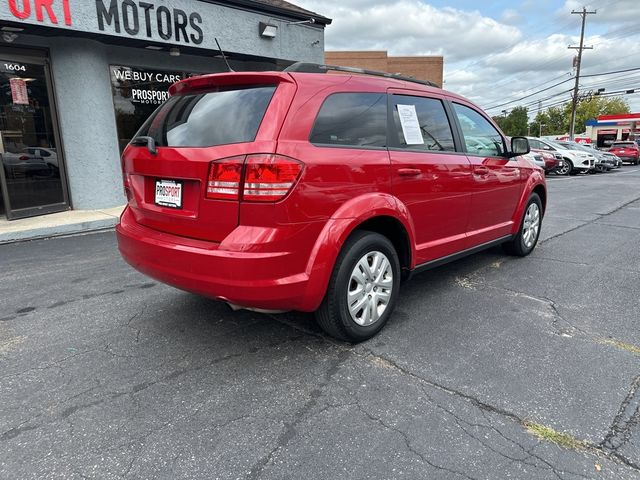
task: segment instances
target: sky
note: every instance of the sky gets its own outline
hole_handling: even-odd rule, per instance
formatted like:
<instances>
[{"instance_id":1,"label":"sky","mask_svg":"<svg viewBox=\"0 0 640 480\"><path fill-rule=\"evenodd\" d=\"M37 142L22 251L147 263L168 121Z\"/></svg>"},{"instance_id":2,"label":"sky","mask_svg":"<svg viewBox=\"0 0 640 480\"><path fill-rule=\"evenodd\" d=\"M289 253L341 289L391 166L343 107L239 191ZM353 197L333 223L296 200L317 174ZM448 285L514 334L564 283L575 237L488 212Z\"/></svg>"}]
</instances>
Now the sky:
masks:
<instances>
[{"instance_id":1,"label":"sky","mask_svg":"<svg viewBox=\"0 0 640 480\"><path fill-rule=\"evenodd\" d=\"M605 93L636 88L639 93L621 95L629 104L632 112L640 112L640 0L594 0L588 3L578 0L494 0L489 2L473 0L291 0L298 5L334 20L325 30L325 50L387 50L389 55L442 55L444 59L444 88L469 98L494 116L517 106L527 106L532 117L540 107L552 106L570 98L575 79L572 64L576 51L568 49L569 45L578 46L580 37L581 15L571 14L572 10L582 10L583 6L598 13L588 15L585 31L585 46L593 46L593 50L584 50L582 61L580 91L585 92L605 88ZM638 70L606 75L586 76L633 68Z\"/></svg>"}]
</instances>

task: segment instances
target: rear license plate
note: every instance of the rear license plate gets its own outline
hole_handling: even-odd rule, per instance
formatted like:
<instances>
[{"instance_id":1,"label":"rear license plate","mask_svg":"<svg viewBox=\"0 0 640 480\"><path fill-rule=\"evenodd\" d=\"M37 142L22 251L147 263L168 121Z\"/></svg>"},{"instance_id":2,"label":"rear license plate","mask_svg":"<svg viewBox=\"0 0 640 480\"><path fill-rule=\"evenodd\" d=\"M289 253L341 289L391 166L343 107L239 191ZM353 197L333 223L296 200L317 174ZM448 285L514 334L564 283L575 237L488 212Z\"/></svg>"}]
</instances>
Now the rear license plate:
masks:
<instances>
[{"instance_id":1,"label":"rear license plate","mask_svg":"<svg viewBox=\"0 0 640 480\"><path fill-rule=\"evenodd\" d=\"M155 187L155 203L158 205L177 209L182 208L182 182L171 180L156 180Z\"/></svg>"}]
</instances>

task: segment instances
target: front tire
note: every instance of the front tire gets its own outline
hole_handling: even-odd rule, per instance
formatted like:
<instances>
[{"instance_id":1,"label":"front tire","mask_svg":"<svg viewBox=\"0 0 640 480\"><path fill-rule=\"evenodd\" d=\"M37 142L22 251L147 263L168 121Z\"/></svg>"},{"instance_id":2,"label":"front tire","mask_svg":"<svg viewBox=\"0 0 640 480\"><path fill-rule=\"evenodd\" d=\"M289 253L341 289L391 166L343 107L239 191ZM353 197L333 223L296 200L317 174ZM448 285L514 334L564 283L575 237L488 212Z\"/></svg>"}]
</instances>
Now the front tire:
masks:
<instances>
[{"instance_id":1,"label":"front tire","mask_svg":"<svg viewBox=\"0 0 640 480\"><path fill-rule=\"evenodd\" d=\"M555 171L559 175L569 175L570 173L573 169L573 165L571 161L565 158L564 160L563 158L563 166Z\"/></svg>"},{"instance_id":2,"label":"front tire","mask_svg":"<svg viewBox=\"0 0 640 480\"><path fill-rule=\"evenodd\" d=\"M537 193L532 193L526 206L524 215L517 235L510 241L504 244L505 250L509 253L516 256L526 256L530 254L537 244L539 238L542 219L542 206L540 198Z\"/></svg>"},{"instance_id":3,"label":"front tire","mask_svg":"<svg viewBox=\"0 0 640 480\"><path fill-rule=\"evenodd\" d=\"M326 333L338 339L355 343L369 339L378 333L385 325L394 309L399 290L400 280L400 265L397 253L392 243L385 237L377 233L366 231L356 231L346 242L336 262L324 300L316 313L317 322Z\"/></svg>"}]
</instances>

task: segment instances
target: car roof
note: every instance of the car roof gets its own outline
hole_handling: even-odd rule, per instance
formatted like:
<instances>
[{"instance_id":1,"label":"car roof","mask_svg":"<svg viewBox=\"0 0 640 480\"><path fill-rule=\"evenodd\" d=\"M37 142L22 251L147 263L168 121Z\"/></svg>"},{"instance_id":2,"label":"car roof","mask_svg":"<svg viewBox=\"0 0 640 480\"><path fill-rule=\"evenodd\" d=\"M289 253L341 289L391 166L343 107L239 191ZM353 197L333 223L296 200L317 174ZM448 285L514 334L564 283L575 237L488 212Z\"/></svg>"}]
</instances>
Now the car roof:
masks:
<instances>
[{"instance_id":1,"label":"car roof","mask_svg":"<svg viewBox=\"0 0 640 480\"><path fill-rule=\"evenodd\" d=\"M377 91L383 91L389 88L418 91L442 96L442 95L474 105L471 101L459 95L434 86L430 86L408 80L390 77L383 77L364 74L338 73L317 73L295 72L265 71L257 71L253 72L229 72L208 74L187 78L172 85L169 90L171 95L180 94L217 86L244 85L274 83L286 83L293 82L300 85L322 79L325 84L333 81L337 84L345 83L345 77L349 77L351 87L367 89L373 88Z\"/></svg>"}]
</instances>

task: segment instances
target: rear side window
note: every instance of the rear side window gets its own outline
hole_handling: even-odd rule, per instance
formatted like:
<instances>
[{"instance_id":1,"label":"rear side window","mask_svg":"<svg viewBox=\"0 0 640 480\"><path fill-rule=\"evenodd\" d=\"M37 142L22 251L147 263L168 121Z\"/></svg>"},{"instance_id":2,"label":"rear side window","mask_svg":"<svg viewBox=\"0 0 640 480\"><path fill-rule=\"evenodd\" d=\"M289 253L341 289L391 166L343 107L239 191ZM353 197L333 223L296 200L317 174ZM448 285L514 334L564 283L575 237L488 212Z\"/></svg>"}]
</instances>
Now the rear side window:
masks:
<instances>
[{"instance_id":1,"label":"rear side window","mask_svg":"<svg viewBox=\"0 0 640 480\"><path fill-rule=\"evenodd\" d=\"M254 141L259 127L277 86L252 86L254 87L225 89L194 94L178 95L171 98L157 110L143 126L136 136L149 136L155 139L157 146L178 147L205 147Z\"/></svg>"},{"instance_id":2,"label":"rear side window","mask_svg":"<svg viewBox=\"0 0 640 480\"><path fill-rule=\"evenodd\" d=\"M451 127L442 102L436 99L412 96L395 95L393 113L399 148L423 151L455 151L455 147Z\"/></svg>"},{"instance_id":3,"label":"rear side window","mask_svg":"<svg viewBox=\"0 0 640 480\"><path fill-rule=\"evenodd\" d=\"M314 144L342 146L367 147L386 147L387 143L386 129L387 117L387 93L337 93L329 96L324 102L319 112L310 136L310 142Z\"/></svg>"},{"instance_id":4,"label":"rear side window","mask_svg":"<svg viewBox=\"0 0 640 480\"><path fill-rule=\"evenodd\" d=\"M500 134L494 126L484 117L479 113L472 109L463 105L454 103L454 109L458 118L464 137L467 153L471 155L488 156L502 156L505 151L503 140Z\"/></svg>"}]
</instances>

